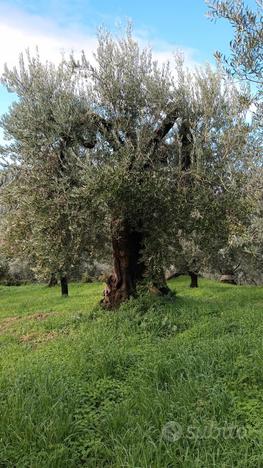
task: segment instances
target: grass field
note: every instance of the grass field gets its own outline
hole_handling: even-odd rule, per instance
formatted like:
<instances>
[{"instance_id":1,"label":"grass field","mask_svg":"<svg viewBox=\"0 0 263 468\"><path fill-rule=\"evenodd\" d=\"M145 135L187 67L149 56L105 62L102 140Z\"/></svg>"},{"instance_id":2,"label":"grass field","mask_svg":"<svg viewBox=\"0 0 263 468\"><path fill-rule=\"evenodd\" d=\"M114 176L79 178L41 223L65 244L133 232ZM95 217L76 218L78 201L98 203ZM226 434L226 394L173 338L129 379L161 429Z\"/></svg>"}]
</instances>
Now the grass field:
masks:
<instances>
[{"instance_id":1,"label":"grass field","mask_svg":"<svg viewBox=\"0 0 263 468\"><path fill-rule=\"evenodd\" d=\"M50 289L43 286L0 287L0 366L0 467L62 468L73 467L161 467L263 467L263 288L225 285L201 279L199 290L193 290L188 287L189 278L180 278L170 283L171 288L176 290L176 299L163 299L146 296L129 301L116 312L103 312L96 305L101 295L102 284L70 284L70 298L60 298L59 288Z\"/></svg>"}]
</instances>

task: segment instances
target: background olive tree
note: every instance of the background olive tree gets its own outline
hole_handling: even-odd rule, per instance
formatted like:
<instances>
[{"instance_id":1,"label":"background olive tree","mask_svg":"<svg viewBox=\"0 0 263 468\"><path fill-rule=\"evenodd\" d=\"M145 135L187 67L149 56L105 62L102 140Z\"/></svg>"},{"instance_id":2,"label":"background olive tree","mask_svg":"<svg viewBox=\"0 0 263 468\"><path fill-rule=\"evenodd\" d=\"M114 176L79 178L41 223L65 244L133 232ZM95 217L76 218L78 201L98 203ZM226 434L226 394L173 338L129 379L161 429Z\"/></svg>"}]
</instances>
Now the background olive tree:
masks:
<instances>
[{"instance_id":1,"label":"background olive tree","mask_svg":"<svg viewBox=\"0 0 263 468\"><path fill-rule=\"evenodd\" d=\"M225 66L226 70L239 80L247 82L252 84L251 88L254 93L254 101L255 110L252 114L253 135L249 141L248 152L252 152L253 166L246 169L249 176L246 188L246 197L251 209L249 226L241 238L234 236L233 240L234 248L239 247L238 251L243 272L246 278L259 278L262 273L262 266L263 262L262 251L263 228L262 221L262 202L263 198L262 175L263 148L262 129L263 110L262 101L263 69L263 5L261 0L256 0L254 9L246 5L243 0L235 1L226 0L207 2L210 8L209 15L212 19L224 18L230 22L234 31L234 36L230 44L230 57L223 56L219 51L215 55Z\"/></svg>"},{"instance_id":2,"label":"background olive tree","mask_svg":"<svg viewBox=\"0 0 263 468\"><path fill-rule=\"evenodd\" d=\"M3 117L2 122L6 137L11 143L1 150L5 161L9 161L9 176L2 188L1 202L6 213L2 227L5 250L11 256L29 260L37 276L41 278L57 273L60 277L63 296L68 294L67 277L78 262L83 251L90 252L91 226L88 216L90 211L84 206L79 191L81 172L85 164L85 155L86 135L90 136L88 127L81 126L81 117L86 111L86 103L79 92L78 85L70 68L63 61L58 68L50 64L42 65L39 56L32 58L28 53L26 63L21 55L19 69L6 70L3 79L4 83L17 94L19 100L11 106L9 113ZM96 202L92 201L95 209Z\"/></svg>"}]
</instances>

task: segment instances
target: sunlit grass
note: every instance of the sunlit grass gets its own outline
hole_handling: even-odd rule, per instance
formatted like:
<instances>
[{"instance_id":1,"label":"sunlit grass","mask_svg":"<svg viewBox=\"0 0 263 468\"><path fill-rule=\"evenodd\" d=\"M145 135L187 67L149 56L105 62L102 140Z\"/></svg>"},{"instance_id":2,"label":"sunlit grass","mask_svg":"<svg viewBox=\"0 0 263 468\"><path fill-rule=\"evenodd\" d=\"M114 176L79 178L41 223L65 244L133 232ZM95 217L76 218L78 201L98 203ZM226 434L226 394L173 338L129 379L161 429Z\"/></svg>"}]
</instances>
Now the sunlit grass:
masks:
<instances>
[{"instance_id":1,"label":"sunlit grass","mask_svg":"<svg viewBox=\"0 0 263 468\"><path fill-rule=\"evenodd\" d=\"M69 299L61 298L59 289L42 286L0 287L0 346L1 350L0 405L0 466L15 467L122 467L202 467L263 466L263 367L262 363L263 347L263 287L235 287L201 279L199 290L188 288L188 278L180 278L170 283L177 293L175 299L162 299L146 296L129 301L117 312L104 312L96 307L102 292L102 284L71 284ZM234 427L230 438L220 429ZM175 433L176 423L181 429L178 440Z\"/></svg>"}]
</instances>

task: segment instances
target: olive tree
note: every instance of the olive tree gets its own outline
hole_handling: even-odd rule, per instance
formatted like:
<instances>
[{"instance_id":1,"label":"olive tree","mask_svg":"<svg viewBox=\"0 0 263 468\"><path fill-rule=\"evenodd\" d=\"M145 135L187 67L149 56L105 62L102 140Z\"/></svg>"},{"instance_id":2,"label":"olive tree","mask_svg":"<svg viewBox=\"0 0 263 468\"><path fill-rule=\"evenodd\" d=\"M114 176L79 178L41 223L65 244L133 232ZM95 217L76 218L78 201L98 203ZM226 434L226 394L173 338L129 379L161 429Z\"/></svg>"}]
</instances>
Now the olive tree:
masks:
<instances>
[{"instance_id":1,"label":"olive tree","mask_svg":"<svg viewBox=\"0 0 263 468\"><path fill-rule=\"evenodd\" d=\"M197 273L216 260L218 265L218 252L227 246L233 229L240 230L247 222L248 205L244 203L244 186L248 176L246 166L251 163L252 155L248 151L248 139L252 129L245 118L251 101L250 95L236 88L231 79L227 78L221 69L214 71L209 67L190 74L182 70L181 75L181 95L185 95L183 102L184 118L178 120L171 145L175 154L181 155L181 174L177 181L181 181L176 192L184 194L180 204L182 210L188 217L178 219L176 236L178 241L174 249L174 258L173 262L179 269L190 273L192 287L197 287ZM220 265L224 271L223 260Z\"/></svg>"},{"instance_id":2,"label":"olive tree","mask_svg":"<svg viewBox=\"0 0 263 468\"><path fill-rule=\"evenodd\" d=\"M224 64L227 71L240 80L248 83L252 83L252 91L256 90L254 101L256 110L253 115L252 122L254 128L253 137L249 142L248 153L253 152L254 164L247 171L249 178L246 185L246 192L245 197L250 208L249 222L246 231L240 236L233 236L233 240L231 249L238 253L240 260L240 265L247 279L247 274L251 277L255 276L255 272L260 273L262 262L262 234L263 230L262 221L262 183L259 181L262 180L262 102L263 50L262 46L263 40L263 5L261 0L257 0L254 8L247 6L243 0L235 1L226 0L222 1L206 1L209 6L209 16L213 19L223 18L229 21L232 26L234 31L234 35L233 39L230 43L230 57L228 58L217 52L216 57Z\"/></svg>"},{"instance_id":3,"label":"olive tree","mask_svg":"<svg viewBox=\"0 0 263 468\"><path fill-rule=\"evenodd\" d=\"M161 294L169 292L164 277L164 268L172 262L172 258L180 243L180 232L190 235L202 231L212 245L213 234L218 228L211 214L229 198L230 187L234 188L233 175L243 156L236 141L247 138L244 114L250 101L238 92L232 84L224 84L224 78L220 70L213 72L210 68L192 75L184 71L181 57L177 55L173 69L168 64L161 66L153 60L150 48L141 51L129 28L123 38L115 39L103 29L99 32L95 64L90 64L83 53L81 61L63 61L57 69L49 64L41 65L39 58L29 58L26 67L22 60L19 70L5 70L4 83L18 94L20 100L3 119L2 125L12 142L8 150L9 158L15 158L19 175L4 194L15 210L20 209L20 216L11 216L17 229L19 219L27 224L26 248L31 245L35 259L42 269L47 264L50 271L60 271L63 278L83 248L92 254L113 251L113 272L108 278L103 300L104 306L115 307L135 293L138 283L151 281ZM32 215L27 213L26 207L32 208Z\"/></svg>"},{"instance_id":4,"label":"olive tree","mask_svg":"<svg viewBox=\"0 0 263 468\"><path fill-rule=\"evenodd\" d=\"M60 276L62 295L68 295L67 277L84 249L88 252L91 244L86 240L91 238L90 222L88 216L89 210L84 209L80 194L76 195L76 191L79 187L85 158L86 134L90 140L89 126L81 124L80 118L86 110L86 104L78 90L78 84L68 66L62 62L58 68L50 64L43 65L38 56L32 58L28 53L26 63L21 55L19 69L6 70L2 80L20 99L11 106L9 113L3 117L2 122L6 137L11 143L1 150L2 156L9 165L9 177L1 191L1 202L4 209L3 218L3 242L5 249L10 256L29 259L36 272L41 278L56 272Z\"/></svg>"},{"instance_id":5,"label":"olive tree","mask_svg":"<svg viewBox=\"0 0 263 468\"><path fill-rule=\"evenodd\" d=\"M246 141L247 127L245 117L250 101L248 97L238 91L219 69L214 73L210 67L192 74L186 71L181 56L176 56L173 71L167 66L161 69L152 60L150 51L141 52L129 33L126 39L115 42L107 33L101 35L97 56L97 67L91 66L84 57L81 64L76 68L90 78L89 94L94 93L97 109L103 110L103 116L107 115L111 123L110 136L114 141L109 141L107 134L101 157L104 161L100 176L104 171L106 184L103 197L110 215L115 272L109 279L105 301L110 303L132 294L138 281L149 275L162 293L167 291L163 278L163 268L169 264L172 250L177 251L180 243L178 232L184 229L193 237L195 230L203 229L203 239L209 235L211 246L214 232L219 232L211 214L209 221L207 214L208 208L213 215L220 206L224 205L230 191L229 175L234 176L234 165L243 158L242 145ZM219 197L220 190L226 194ZM198 216L192 214L197 210Z\"/></svg>"}]
</instances>

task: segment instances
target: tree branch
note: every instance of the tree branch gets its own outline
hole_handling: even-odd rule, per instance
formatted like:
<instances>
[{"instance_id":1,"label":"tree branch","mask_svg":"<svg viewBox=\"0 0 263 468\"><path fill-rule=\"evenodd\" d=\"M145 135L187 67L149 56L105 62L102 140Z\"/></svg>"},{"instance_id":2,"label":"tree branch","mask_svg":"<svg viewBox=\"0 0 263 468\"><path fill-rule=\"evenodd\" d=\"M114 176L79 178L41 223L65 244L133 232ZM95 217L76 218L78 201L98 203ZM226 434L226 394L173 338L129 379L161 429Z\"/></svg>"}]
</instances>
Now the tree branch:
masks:
<instances>
[{"instance_id":1,"label":"tree branch","mask_svg":"<svg viewBox=\"0 0 263 468\"><path fill-rule=\"evenodd\" d=\"M94 148L97 142L96 133L99 130L107 140L110 145L116 150L124 144L124 143L120 136L115 132L114 126L112 122L102 117L97 114L87 112L89 113L85 114L81 120L81 125L91 125L92 130L90 139L83 138L82 141L83 146L90 149Z\"/></svg>"},{"instance_id":2,"label":"tree branch","mask_svg":"<svg viewBox=\"0 0 263 468\"><path fill-rule=\"evenodd\" d=\"M178 109L173 109L163 120L160 126L155 130L153 138L152 137L148 144L148 149L149 149L153 148L152 155L153 155L160 143L165 137L171 129L179 116L179 114Z\"/></svg>"}]
</instances>

